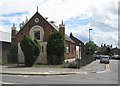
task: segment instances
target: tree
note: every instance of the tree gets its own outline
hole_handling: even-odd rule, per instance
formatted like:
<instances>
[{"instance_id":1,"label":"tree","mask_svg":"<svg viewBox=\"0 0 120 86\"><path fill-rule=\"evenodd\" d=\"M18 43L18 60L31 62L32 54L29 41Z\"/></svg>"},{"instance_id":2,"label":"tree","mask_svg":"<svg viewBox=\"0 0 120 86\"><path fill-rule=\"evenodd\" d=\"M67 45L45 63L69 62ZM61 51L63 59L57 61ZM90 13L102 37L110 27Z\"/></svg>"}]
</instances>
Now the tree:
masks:
<instances>
[{"instance_id":1,"label":"tree","mask_svg":"<svg viewBox=\"0 0 120 86\"><path fill-rule=\"evenodd\" d=\"M112 55L111 50L108 46L105 53L107 55Z\"/></svg>"},{"instance_id":2,"label":"tree","mask_svg":"<svg viewBox=\"0 0 120 86\"><path fill-rule=\"evenodd\" d=\"M96 44L92 41L89 42L88 41L85 45L86 51L86 53L91 54L89 53L93 54L97 49L97 48Z\"/></svg>"},{"instance_id":3,"label":"tree","mask_svg":"<svg viewBox=\"0 0 120 86\"><path fill-rule=\"evenodd\" d=\"M40 46L38 42L36 41L38 40L33 40L30 38L26 36L25 35L21 41L20 40L20 45L24 55L25 62L25 66L29 67L33 67L32 66L36 60L40 53Z\"/></svg>"},{"instance_id":4,"label":"tree","mask_svg":"<svg viewBox=\"0 0 120 86\"><path fill-rule=\"evenodd\" d=\"M63 33L59 32L54 30L50 35L48 40L47 49L47 58L48 64L56 65L61 64L62 64L62 63L64 60L65 44L65 38Z\"/></svg>"}]
</instances>

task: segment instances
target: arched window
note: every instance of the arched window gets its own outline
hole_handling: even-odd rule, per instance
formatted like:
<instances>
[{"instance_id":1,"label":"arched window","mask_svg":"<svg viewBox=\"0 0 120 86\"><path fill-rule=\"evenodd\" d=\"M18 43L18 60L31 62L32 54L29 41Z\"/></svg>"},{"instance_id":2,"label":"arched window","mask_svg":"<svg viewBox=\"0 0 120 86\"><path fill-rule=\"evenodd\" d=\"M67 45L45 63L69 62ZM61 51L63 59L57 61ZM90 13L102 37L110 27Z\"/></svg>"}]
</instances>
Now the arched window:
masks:
<instances>
[{"instance_id":1,"label":"arched window","mask_svg":"<svg viewBox=\"0 0 120 86\"><path fill-rule=\"evenodd\" d=\"M30 35L32 39L37 39L39 41L43 41L44 35L44 31L42 27L37 25L35 26L33 26L30 31L29 35Z\"/></svg>"}]
</instances>

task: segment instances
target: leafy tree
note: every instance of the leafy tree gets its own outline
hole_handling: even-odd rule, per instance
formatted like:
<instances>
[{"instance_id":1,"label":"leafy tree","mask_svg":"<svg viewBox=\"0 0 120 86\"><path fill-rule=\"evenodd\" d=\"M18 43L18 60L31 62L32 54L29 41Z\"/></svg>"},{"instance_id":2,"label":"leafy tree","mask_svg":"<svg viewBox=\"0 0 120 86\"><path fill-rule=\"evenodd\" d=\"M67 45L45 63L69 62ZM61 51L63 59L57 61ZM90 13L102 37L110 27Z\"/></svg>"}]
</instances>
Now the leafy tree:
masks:
<instances>
[{"instance_id":1,"label":"leafy tree","mask_svg":"<svg viewBox=\"0 0 120 86\"><path fill-rule=\"evenodd\" d=\"M88 41L85 45L86 51L86 53L91 54L89 53L93 54L97 49L97 48L96 44L92 41L89 42Z\"/></svg>"},{"instance_id":2,"label":"leafy tree","mask_svg":"<svg viewBox=\"0 0 120 86\"><path fill-rule=\"evenodd\" d=\"M61 64L64 60L65 45L65 38L63 33L59 32L54 30L50 35L48 40L47 49L47 58L48 64L56 65Z\"/></svg>"},{"instance_id":3,"label":"leafy tree","mask_svg":"<svg viewBox=\"0 0 120 86\"><path fill-rule=\"evenodd\" d=\"M24 36L20 43L21 48L23 52L25 59L24 57L25 61L25 66L30 67L33 65L40 53L40 46L38 42L36 41L38 40L33 40L26 36Z\"/></svg>"},{"instance_id":4,"label":"leafy tree","mask_svg":"<svg viewBox=\"0 0 120 86\"><path fill-rule=\"evenodd\" d=\"M106 55L110 55L111 57L112 53L111 50L108 46L105 53Z\"/></svg>"}]
</instances>

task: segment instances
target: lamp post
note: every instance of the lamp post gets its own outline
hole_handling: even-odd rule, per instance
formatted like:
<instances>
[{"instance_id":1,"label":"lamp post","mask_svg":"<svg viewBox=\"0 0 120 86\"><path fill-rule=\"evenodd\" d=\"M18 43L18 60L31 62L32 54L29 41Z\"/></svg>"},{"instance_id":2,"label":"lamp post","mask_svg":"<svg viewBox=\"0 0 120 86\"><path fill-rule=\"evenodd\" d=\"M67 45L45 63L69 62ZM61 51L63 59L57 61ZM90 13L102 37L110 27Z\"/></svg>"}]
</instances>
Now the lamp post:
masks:
<instances>
[{"instance_id":1,"label":"lamp post","mask_svg":"<svg viewBox=\"0 0 120 86\"><path fill-rule=\"evenodd\" d=\"M90 27L89 32L89 43L91 41L90 38L90 30L92 30Z\"/></svg>"}]
</instances>

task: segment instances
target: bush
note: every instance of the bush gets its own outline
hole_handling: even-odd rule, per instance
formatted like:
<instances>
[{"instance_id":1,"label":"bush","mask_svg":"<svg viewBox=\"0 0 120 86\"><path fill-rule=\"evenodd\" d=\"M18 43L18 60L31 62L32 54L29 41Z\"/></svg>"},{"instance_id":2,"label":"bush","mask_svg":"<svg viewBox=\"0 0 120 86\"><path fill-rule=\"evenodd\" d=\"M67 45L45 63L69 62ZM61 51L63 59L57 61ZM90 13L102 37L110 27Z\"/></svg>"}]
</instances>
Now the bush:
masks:
<instances>
[{"instance_id":1,"label":"bush","mask_svg":"<svg viewBox=\"0 0 120 86\"><path fill-rule=\"evenodd\" d=\"M48 60L48 64L55 65L61 64L60 57L59 57L55 55L49 55L47 59Z\"/></svg>"},{"instance_id":2,"label":"bush","mask_svg":"<svg viewBox=\"0 0 120 86\"><path fill-rule=\"evenodd\" d=\"M53 31L50 35L48 40L47 49L47 58L48 64L54 65L58 65L63 63L64 59L65 45L65 39L64 35L60 32L56 31Z\"/></svg>"},{"instance_id":3,"label":"bush","mask_svg":"<svg viewBox=\"0 0 120 86\"><path fill-rule=\"evenodd\" d=\"M62 67L67 68L76 68L74 69L78 68L78 64L76 59L75 61L69 62L64 63L64 66Z\"/></svg>"},{"instance_id":4,"label":"bush","mask_svg":"<svg viewBox=\"0 0 120 86\"><path fill-rule=\"evenodd\" d=\"M77 62L75 61L72 62L71 61L68 67L69 68L77 68Z\"/></svg>"},{"instance_id":5,"label":"bush","mask_svg":"<svg viewBox=\"0 0 120 86\"><path fill-rule=\"evenodd\" d=\"M85 53L87 54L91 54L95 53L95 52L97 49L97 45L92 41L88 42L85 44Z\"/></svg>"},{"instance_id":6,"label":"bush","mask_svg":"<svg viewBox=\"0 0 120 86\"><path fill-rule=\"evenodd\" d=\"M24 57L25 61L25 66L30 67L34 66L33 65L40 53L40 47L39 43L35 40L34 41L28 37L24 36L22 40L20 41L20 45L23 52L25 59Z\"/></svg>"}]
</instances>

